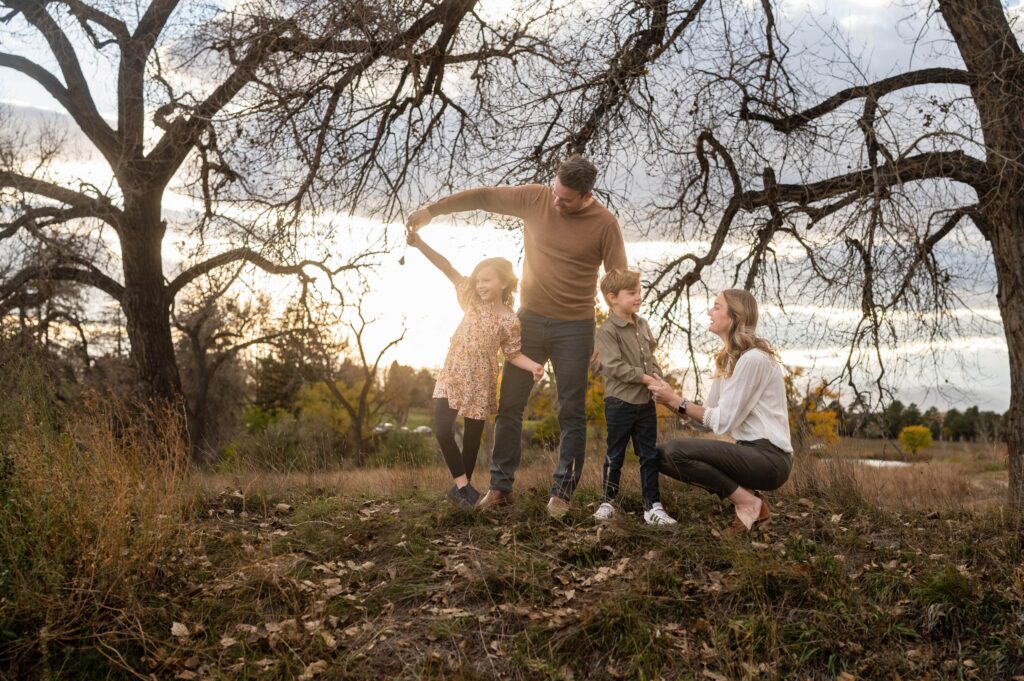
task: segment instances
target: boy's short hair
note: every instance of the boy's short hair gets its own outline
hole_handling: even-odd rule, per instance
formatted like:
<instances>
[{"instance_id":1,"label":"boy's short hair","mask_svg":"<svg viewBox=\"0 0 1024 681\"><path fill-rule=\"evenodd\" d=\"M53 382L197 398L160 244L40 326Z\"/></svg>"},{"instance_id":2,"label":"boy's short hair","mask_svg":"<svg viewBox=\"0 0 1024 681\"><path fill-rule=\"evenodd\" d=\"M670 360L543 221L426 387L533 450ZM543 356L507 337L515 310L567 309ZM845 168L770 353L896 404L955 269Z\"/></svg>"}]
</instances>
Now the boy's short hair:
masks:
<instances>
[{"instance_id":1,"label":"boy's short hair","mask_svg":"<svg viewBox=\"0 0 1024 681\"><path fill-rule=\"evenodd\" d=\"M561 184L576 191L581 195L591 192L596 182L597 174L597 168L588 160L578 155L573 155L561 162L556 172L556 176Z\"/></svg>"},{"instance_id":2,"label":"boy's short hair","mask_svg":"<svg viewBox=\"0 0 1024 681\"><path fill-rule=\"evenodd\" d=\"M618 295L620 291L637 289L640 285L640 273L624 269L614 269L605 273L600 282L600 289L604 297L606 302L608 302L608 296L612 294Z\"/></svg>"}]
</instances>

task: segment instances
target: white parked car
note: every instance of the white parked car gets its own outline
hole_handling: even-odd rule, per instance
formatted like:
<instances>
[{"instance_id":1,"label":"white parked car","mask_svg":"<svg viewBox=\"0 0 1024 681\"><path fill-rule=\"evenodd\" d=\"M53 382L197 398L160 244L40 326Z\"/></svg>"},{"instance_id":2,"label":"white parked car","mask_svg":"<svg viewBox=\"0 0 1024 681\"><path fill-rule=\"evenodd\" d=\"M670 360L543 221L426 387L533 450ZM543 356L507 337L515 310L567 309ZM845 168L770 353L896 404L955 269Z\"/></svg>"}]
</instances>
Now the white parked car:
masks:
<instances>
[{"instance_id":1,"label":"white parked car","mask_svg":"<svg viewBox=\"0 0 1024 681\"><path fill-rule=\"evenodd\" d=\"M378 435L386 433L392 431L395 427L393 423L388 422L384 422L379 424L372 429L372 433Z\"/></svg>"},{"instance_id":2,"label":"white parked car","mask_svg":"<svg viewBox=\"0 0 1024 681\"><path fill-rule=\"evenodd\" d=\"M422 425L414 428L412 432L417 434L428 435L432 434L432 429L428 426Z\"/></svg>"}]
</instances>

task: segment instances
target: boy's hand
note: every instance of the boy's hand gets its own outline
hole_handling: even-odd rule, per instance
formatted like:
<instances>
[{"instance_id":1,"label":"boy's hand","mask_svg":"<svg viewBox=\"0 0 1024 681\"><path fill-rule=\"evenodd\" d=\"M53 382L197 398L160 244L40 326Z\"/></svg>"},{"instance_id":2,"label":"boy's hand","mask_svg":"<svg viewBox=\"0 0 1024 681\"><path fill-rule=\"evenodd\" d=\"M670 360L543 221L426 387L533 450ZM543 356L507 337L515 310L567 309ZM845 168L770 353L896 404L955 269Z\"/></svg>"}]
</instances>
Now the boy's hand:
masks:
<instances>
[{"instance_id":1,"label":"boy's hand","mask_svg":"<svg viewBox=\"0 0 1024 681\"><path fill-rule=\"evenodd\" d=\"M407 229L406 234L407 244L411 246L418 246L420 242L420 238L417 232L411 229Z\"/></svg>"},{"instance_id":2,"label":"boy's hand","mask_svg":"<svg viewBox=\"0 0 1024 681\"><path fill-rule=\"evenodd\" d=\"M532 370L534 382L538 382L543 378L544 374L544 368L541 364L536 364Z\"/></svg>"},{"instance_id":3,"label":"boy's hand","mask_svg":"<svg viewBox=\"0 0 1024 681\"><path fill-rule=\"evenodd\" d=\"M432 217L429 211L425 208L420 208L410 213L407 218L406 227L413 233L431 221Z\"/></svg>"},{"instance_id":4,"label":"boy's hand","mask_svg":"<svg viewBox=\"0 0 1024 681\"><path fill-rule=\"evenodd\" d=\"M644 374L642 378L642 382L645 386L649 386L654 385L661 381L661 378L655 375L650 375Z\"/></svg>"}]
</instances>

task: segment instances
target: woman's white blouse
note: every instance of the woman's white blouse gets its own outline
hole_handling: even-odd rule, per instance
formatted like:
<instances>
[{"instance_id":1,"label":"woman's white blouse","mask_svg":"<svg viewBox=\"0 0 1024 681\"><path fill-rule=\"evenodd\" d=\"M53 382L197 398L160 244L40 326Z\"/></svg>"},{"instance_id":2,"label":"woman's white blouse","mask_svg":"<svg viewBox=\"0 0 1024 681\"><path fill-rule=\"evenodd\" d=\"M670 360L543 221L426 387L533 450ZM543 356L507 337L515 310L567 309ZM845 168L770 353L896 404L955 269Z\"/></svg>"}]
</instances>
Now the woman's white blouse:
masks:
<instances>
[{"instance_id":1,"label":"woman's white blouse","mask_svg":"<svg viewBox=\"0 0 1024 681\"><path fill-rule=\"evenodd\" d=\"M779 448L792 453L785 386L781 365L772 357L762 350L752 349L744 353L738 360L730 377L719 377L714 379L705 405L703 425L717 434L729 434L736 440L747 441L761 439L767 439Z\"/></svg>"}]
</instances>

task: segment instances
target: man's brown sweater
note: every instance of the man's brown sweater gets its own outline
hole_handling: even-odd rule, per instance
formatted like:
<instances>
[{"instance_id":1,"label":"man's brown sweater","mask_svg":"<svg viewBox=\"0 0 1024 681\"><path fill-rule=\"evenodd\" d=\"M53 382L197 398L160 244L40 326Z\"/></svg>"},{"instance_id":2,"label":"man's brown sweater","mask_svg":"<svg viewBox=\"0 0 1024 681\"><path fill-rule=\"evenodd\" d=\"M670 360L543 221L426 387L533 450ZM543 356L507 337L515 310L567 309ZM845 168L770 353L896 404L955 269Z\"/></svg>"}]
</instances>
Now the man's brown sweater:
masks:
<instances>
[{"instance_id":1,"label":"man's brown sweater","mask_svg":"<svg viewBox=\"0 0 1024 681\"><path fill-rule=\"evenodd\" d=\"M606 271L627 266L623 235L616 219L596 198L578 212L564 215L554 208L554 197L551 188L541 185L473 189L454 194L427 207L432 216L478 210L514 216L523 220L525 256L522 283L521 307L534 313L560 320L584 320L593 318L598 270L603 262Z\"/></svg>"}]
</instances>

